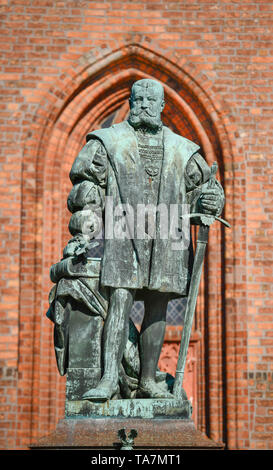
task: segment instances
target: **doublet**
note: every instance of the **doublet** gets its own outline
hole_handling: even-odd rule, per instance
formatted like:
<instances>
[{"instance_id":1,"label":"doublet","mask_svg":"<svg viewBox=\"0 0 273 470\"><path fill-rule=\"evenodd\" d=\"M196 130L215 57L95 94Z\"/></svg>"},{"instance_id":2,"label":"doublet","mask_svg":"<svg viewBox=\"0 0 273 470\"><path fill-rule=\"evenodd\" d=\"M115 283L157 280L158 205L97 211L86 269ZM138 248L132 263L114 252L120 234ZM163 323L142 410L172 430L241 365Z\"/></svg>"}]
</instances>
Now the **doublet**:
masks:
<instances>
[{"instance_id":1,"label":"doublet","mask_svg":"<svg viewBox=\"0 0 273 470\"><path fill-rule=\"evenodd\" d=\"M161 128L156 134L144 132L141 129L136 131L139 155L140 155L141 167L143 186L144 204L146 208L144 218L145 216L145 237L143 241L143 245L144 253L142 269L143 279L143 287L148 287L149 281L150 264L153 244L153 238L155 234L155 222L156 214L155 209L157 205L162 164L163 156L163 133Z\"/></svg>"}]
</instances>

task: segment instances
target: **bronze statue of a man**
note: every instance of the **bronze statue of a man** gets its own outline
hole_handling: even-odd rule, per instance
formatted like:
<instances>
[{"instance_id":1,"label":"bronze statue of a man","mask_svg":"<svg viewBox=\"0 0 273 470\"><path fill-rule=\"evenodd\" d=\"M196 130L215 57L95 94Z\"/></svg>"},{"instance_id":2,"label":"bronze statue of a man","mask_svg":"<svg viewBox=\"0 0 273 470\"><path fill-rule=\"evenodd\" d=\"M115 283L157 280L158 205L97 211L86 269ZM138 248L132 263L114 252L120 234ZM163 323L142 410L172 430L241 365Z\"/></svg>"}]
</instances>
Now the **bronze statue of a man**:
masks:
<instances>
[{"instance_id":1,"label":"bronze statue of a man","mask_svg":"<svg viewBox=\"0 0 273 470\"><path fill-rule=\"evenodd\" d=\"M137 225L130 233L126 207L130 208L135 215L143 207L164 207L168 210L177 205L190 207L190 211L219 216L224 206L224 193L219 181L212 190L207 185L210 175L210 169L199 153L198 145L174 133L162 124L161 116L164 106L164 90L162 85L155 80L143 79L133 83L130 99L130 114L128 120L87 134L87 143L74 162L70 174L74 187L68 199L68 207L73 212L69 228L74 237L64 250L64 257L74 256L89 249L84 236L83 209L91 202L101 209L104 215L105 232L104 249L101 265L100 286L109 288L109 305L103 331L103 375L97 387L89 389L82 398L90 400L103 401L113 398L118 391L119 370L128 336L129 318L134 300L144 300L145 313L140 332L140 375L136 397L163 398L173 396L154 379L165 333L167 304L170 299L187 296L192 268L192 244L186 242L181 249L174 249L174 239L170 236L161 237L159 211L143 212L144 224L144 237L136 236ZM111 200L112 208L122 205L128 230L125 237L108 235L107 200ZM177 232L183 239L184 233L182 225L177 227ZM198 224L198 218L193 223Z\"/></svg>"}]
</instances>

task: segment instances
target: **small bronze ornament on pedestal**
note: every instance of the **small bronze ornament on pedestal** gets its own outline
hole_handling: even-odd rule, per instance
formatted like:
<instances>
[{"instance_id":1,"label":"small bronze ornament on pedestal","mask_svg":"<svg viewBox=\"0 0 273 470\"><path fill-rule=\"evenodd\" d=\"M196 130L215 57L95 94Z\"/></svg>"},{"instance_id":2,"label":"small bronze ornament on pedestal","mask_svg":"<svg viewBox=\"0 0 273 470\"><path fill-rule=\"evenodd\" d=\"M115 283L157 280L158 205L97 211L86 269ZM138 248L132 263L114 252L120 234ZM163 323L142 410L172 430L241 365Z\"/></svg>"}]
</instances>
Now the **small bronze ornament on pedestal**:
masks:
<instances>
[{"instance_id":1,"label":"small bronze ornament on pedestal","mask_svg":"<svg viewBox=\"0 0 273 470\"><path fill-rule=\"evenodd\" d=\"M127 437L126 432L126 430L124 429L120 429L118 432L118 436L120 440L122 445L121 444L120 450L133 450L134 446L134 442L135 436L136 438L138 434L136 430L132 428L130 432Z\"/></svg>"}]
</instances>

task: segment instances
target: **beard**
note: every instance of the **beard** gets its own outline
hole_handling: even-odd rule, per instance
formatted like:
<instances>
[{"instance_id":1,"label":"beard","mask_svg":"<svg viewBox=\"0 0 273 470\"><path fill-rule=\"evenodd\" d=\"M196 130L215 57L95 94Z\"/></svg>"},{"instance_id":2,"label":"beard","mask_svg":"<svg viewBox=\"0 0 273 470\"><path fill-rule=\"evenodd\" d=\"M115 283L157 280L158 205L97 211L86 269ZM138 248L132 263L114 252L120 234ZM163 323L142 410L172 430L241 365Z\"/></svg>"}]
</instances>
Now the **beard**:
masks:
<instances>
[{"instance_id":1,"label":"beard","mask_svg":"<svg viewBox=\"0 0 273 470\"><path fill-rule=\"evenodd\" d=\"M139 111L131 110L128 119L130 124L136 129L142 128L146 128L147 130L151 130L156 131L162 127L161 117L160 113L155 114L157 115L152 115L148 112L144 110Z\"/></svg>"}]
</instances>

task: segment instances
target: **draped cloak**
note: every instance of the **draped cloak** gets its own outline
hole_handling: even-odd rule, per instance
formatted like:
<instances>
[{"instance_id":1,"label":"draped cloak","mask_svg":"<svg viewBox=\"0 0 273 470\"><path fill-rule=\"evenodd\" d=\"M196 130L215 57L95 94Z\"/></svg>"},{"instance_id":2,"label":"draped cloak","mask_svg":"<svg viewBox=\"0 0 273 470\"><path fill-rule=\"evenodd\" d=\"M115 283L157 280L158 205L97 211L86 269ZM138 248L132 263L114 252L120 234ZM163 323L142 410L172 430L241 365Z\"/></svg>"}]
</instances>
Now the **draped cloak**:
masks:
<instances>
[{"instance_id":1,"label":"draped cloak","mask_svg":"<svg viewBox=\"0 0 273 470\"><path fill-rule=\"evenodd\" d=\"M128 122L124 121L109 128L94 131L88 134L85 150L80 152L72 167L70 175L71 180L84 179L83 169L86 165L86 159L93 159L90 151L93 141L98 139L107 151L107 177L105 189L106 200L112 201L113 209L122 204L130 206L136 215L138 205L143 203L143 181L141 177L141 164L135 132ZM150 275L148 289L171 293L172 297L187 296L191 272L192 258L192 253L189 230L184 230L186 226L182 226L182 218L179 219L179 224L174 236L168 229L168 236L163 239L160 222L160 211L157 211L156 224L156 234L154 238L150 263ZM106 203L106 232L108 232L104 242L104 251L101 267L101 285L106 286L139 289L143 289L143 275L142 270L144 251L143 239L138 239L135 235L135 231L130 237L122 239L109 235ZM158 205L165 205L170 215L170 209L174 205L189 205L190 201L186 192L185 169L190 158L199 151L199 146L189 140L174 133L164 125L163 130L163 156L158 195ZM185 242L177 249L179 240Z\"/></svg>"}]
</instances>

